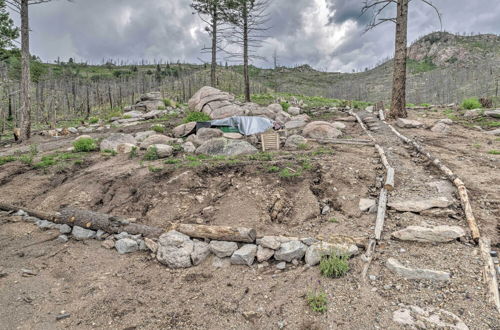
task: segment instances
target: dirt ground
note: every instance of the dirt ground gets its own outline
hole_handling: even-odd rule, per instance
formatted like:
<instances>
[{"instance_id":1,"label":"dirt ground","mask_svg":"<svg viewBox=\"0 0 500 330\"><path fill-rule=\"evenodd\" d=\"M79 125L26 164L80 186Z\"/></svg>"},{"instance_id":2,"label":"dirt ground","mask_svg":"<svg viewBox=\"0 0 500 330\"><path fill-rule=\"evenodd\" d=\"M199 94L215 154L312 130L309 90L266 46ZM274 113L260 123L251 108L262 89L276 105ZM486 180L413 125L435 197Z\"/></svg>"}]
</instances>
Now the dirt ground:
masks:
<instances>
[{"instance_id":1,"label":"dirt ground","mask_svg":"<svg viewBox=\"0 0 500 330\"><path fill-rule=\"evenodd\" d=\"M171 270L159 264L146 252L123 255L101 247L99 241L44 241L58 233L40 229L6 213L0 213L0 328L13 329L105 328L116 329L400 329L405 327L393 320L394 312L407 306L440 308L456 315L471 329L500 329L500 317L488 300L487 289L482 279L482 261L477 249L468 239L437 245L390 240L390 233L409 225L428 224L457 225L468 228L455 193L450 216L434 217L388 211L382 239L368 273L371 277L367 284L360 281L360 274L364 263L360 255L351 259L349 275L339 279L328 279L321 276L317 267L289 264L284 272L275 268L275 264L246 266L220 265L209 259L199 266L183 270ZM54 211L66 205L133 218L138 222L164 227L177 222L254 227L259 235L276 234L291 236L327 238L332 235L345 235L367 239L373 235L375 215L359 212L359 198L376 198L385 171L373 146L314 146L313 150L275 153L264 158L208 159L195 160L179 155L177 163L167 164L161 161L146 162L123 155L109 156L93 153L77 164L36 170L17 162L0 165L0 201L47 211ZM498 224L500 197L500 156L486 153L491 149L500 149L498 138L453 124L451 134L441 135L426 129L400 129L405 136L416 137L463 179L470 192L473 208L483 234L491 238L495 247L499 245ZM439 173L394 136L375 134L396 170L396 188L388 200L440 195L429 183L444 179ZM441 270L451 272L451 280L444 282L405 280L386 268L385 261L392 257L413 267ZM328 299L328 311L322 314L311 311L305 297L312 292L326 292ZM347 122L346 135L355 138L367 138L357 123ZM430 125L443 116L438 113L425 116L411 112L411 117ZM300 171L301 175L285 178L270 170L272 166ZM59 142L57 148L65 150L71 142ZM144 130L141 126L127 128L128 132ZM327 204L332 210L322 216L321 211ZM40 157L54 149L42 147ZM69 317L57 321L58 316L68 313Z\"/></svg>"}]
</instances>

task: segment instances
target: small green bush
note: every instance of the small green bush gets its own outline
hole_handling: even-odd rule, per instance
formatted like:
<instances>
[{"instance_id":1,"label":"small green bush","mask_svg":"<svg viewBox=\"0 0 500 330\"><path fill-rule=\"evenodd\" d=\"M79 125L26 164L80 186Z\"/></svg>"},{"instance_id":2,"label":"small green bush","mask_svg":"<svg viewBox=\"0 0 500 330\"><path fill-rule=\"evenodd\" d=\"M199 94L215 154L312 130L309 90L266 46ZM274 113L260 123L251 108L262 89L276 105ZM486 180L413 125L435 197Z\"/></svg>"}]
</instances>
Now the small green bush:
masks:
<instances>
[{"instance_id":1,"label":"small green bush","mask_svg":"<svg viewBox=\"0 0 500 330\"><path fill-rule=\"evenodd\" d=\"M19 157L19 161L20 161L24 164L28 165L32 165L33 163L33 158L34 158L33 154L26 154Z\"/></svg>"},{"instance_id":2,"label":"small green bush","mask_svg":"<svg viewBox=\"0 0 500 330\"><path fill-rule=\"evenodd\" d=\"M155 167L151 165L149 167L148 165L148 170L152 173L157 173L162 171L162 168L160 167Z\"/></svg>"},{"instance_id":3,"label":"small green bush","mask_svg":"<svg viewBox=\"0 0 500 330\"><path fill-rule=\"evenodd\" d=\"M320 313L323 313L327 311L327 305L328 301L327 296L325 292L315 293L310 292L312 293L308 293L306 298L308 304L312 311Z\"/></svg>"},{"instance_id":4,"label":"small green bush","mask_svg":"<svg viewBox=\"0 0 500 330\"><path fill-rule=\"evenodd\" d=\"M95 117L91 117L89 120L89 123L92 124L97 124L99 122L99 118Z\"/></svg>"},{"instance_id":5,"label":"small green bush","mask_svg":"<svg viewBox=\"0 0 500 330\"><path fill-rule=\"evenodd\" d=\"M137 157L138 155L138 148L135 146L133 146L129 155L129 159L132 159Z\"/></svg>"},{"instance_id":6,"label":"small green bush","mask_svg":"<svg viewBox=\"0 0 500 330\"><path fill-rule=\"evenodd\" d=\"M492 150L488 151L488 154L495 155L500 155L500 150Z\"/></svg>"},{"instance_id":7,"label":"small green bush","mask_svg":"<svg viewBox=\"0 0 500 330\"><path fill-rule=\"evenodd\" d=\"M157 148L155 147L149 147L143 159L148 161L152 161L160 159L159 158L159 154L158 156Z\"/></svg>"},{"instance_id":8,"label":"small green bush","mask_svg":"<svg viewBox=\"0 0 500 330\"><path fill-rule=\"evenodd\" d=\"M466 99L462 102L461 107L464 109L468 109L468 110L481 108L482 106L478 99L476 98L469 98L467 99Z\"/></svg>"},{"instance_id":9,"label":"small green bush","mask_svg":"<svg viewBox=\"0 0 500 330\"><path fill-rule=\"evenodd\" d=\"M170 159L165 160L165 164L177 164L181 162L181 160L179 159L174 158L170 158Z\"/></svg>"},{"instance_id":10,"label":"small green bush","mask_svg":"<svg viewBox=\"0 0 500 330\"><path fill-rule=\"evenodd\" d=\"M336 218L330 218L328 221L332 223L338 223L338 219Z\"/></svg>"},{"instance_id":11,"label":"small green bush","mask_svg":"<svg viewBox=\"0 0 500 330\"><path fill-rule=\"evenodd\" d=\"M272 173L276 173L280 171L280 168L277 166L271 166L267 168L267 172Z\"/></svg>"},{"instance_id":12,"label":"small green bush","mask_svg":"<svg viewBox=\"0 0 500 330\"><path fill-rule=\"evenodd\" d=\"M288 111L288 109L289 109L291 105L287 102L281 102L280 104L282 107L284 111Z\"/></svg>"},{"instance_id":13,"label":"small green bush","mask_svg":"<svg viewBox=\"0 0 500 330\"><path fill-rule=\"evenodd\" d=\"M280 177L283 178L290 178L297 177L301 176L302 173L299 171L295 171L295 172L290 169L286 168L282 170L281 170L279 174Z\"/></svg>"},{"instance_id":14,"label":"small green bush","mask_svg":"<svg viewBox=\"0 0 500 330\"><path fill-rule=\"evenodd\" d=\"M117 154L118 153L114 150L106 149L102 151L103 154L111 156L116 156Z\"/></svg>"},{"instance_id":15,"label":"small green bush","mask_svg":"<svg viewBox=\"0 0 500 330\"><path fill-rule=\"evenodd\" d=\"M152 130L158 133L164 133L165 129L166 128L162 125L157 124L152 127Z\"/></svg>"},{"instance_id":16,"label":"small green bush","mask_svg":"<svg viewBox=\"0 0 500 330\"><path fill-rule=\"evenodd\" d=\"M40 162L36 163L34 166L34 168L39 169L44 169L54 165L58 162L57 161L54 156L55 155L47 155L49 156L44 156L42 157Z\"/></svg>"},{"instance_id":17,"label":"small green bush","mask_svg":"<svg viewBox=\"0 0 500 330\"><path fill-rule=\"evenodd\" d=\"M74 151L77 152L90 152L94 151L98 149L97 144L95 140L91 138L81 138L73 142Z\"/></svg>"},{"instance_id":18,"label":"small green bush","mask_svg":"<svg viewBox=\"0 0 500 330\"><path fill-rule=\"evenodd\" d=\"M172 101L170 99L166 98L162 100L164 101L163 102L165 106L165 107L169 107L172 106Z\"/></svg>"},{"instance_id":19,"label":"small green bush","mask_svg":"<svg viewBox=\"0 0 500 330\"><path fill-rule=\"evenodd\" d=\"M197 122L204 122L209 121L211 120L210 116L205 113L201 112L189 112L184 120L184 123Z\"/></svg>"},{"instance_id":20,"label":"small green bush","mask_svg":"<svg viewBox=\"0 0 500 330\"><path fill-rule=\"evenodd\" d=\"M164 110L167 108L164 106L158 106L158 108L156 109L160 110Z\"/></svg>"},{"instance_id":21,"label":"small green bush","mask_svg":"<svg viewBox=\"0 0 500 330\"><path fill-rule=\"evenodd\" d=\"M309 149L309 145L306 143L300 143L302 144L298 144L297 147L298 150L307 150Z\"/></svg>"},{"instance_id":22,"label":"small green bush","mask_svg":"<svg viewBox=\"0 0 500 330\"><path fill-rule=\"evenodd\" d=\"M130 119L133 117L130 115L123 115L123 119Z\"/></svg>"},{"instance_id":23,"label":"small green bush","mask_svg":"<svg viewBox=\"0 0 500 330\"><path fill-rule=\"evenodd\" d=\"M345 275L349 271L349 267L348 256L343 255L337 256L334 251L330 256L326 256L321 259L319 268L322 275L326 277L335 278L341 277Z\"/></svg>"},{"instance_id":24,"label":"small green bush","mask_svg":"<svg viewBox=\"0 0 500 330\"><path fill-rule=\"evenodd\" d=\"M430 107L430 104L428 103L423 103L419 105L422 107Z\"/></svg>"}]
</instances>

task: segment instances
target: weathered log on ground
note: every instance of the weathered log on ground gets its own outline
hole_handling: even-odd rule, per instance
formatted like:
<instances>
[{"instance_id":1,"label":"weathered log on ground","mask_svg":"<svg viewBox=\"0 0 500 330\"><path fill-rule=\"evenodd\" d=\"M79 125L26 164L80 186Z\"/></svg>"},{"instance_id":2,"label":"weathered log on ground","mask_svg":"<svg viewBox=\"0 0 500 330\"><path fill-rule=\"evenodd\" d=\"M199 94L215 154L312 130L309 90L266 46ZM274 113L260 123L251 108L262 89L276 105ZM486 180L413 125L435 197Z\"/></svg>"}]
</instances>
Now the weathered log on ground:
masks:
<instances>
[{"instance_id":1,"label":"weathered log on ground","mask_svg":"<svg viewBox=\"0 0 500 330\"><path fill-rule=\"evenodd\" d=\"M384 187L380 190L380 194L378 204L377 216L375 226L375 238L377 241L381 239L381 236L384 224L385 218L386 209L387 201L387 191Z\"/></svg>"},{"instance_id":2,"label":"weathered log on ground","mask_svg":"<svg viewBox=\"0 0 500 330\"><path fill-rule=\"evenodd\" d=\"M473 239L476 243L479 241L480 235L479 229L477 225L477 222L474 216L465 185L461 179L451 171L448 167L441 163L441 161L433 156L423 148L423 146L399 133L392 125L388 124L391 129L397 136L408 144L412 146L421 154L431 161L431 163L439 169L443 173L447 176L450 181L454 183L457 188L468 225L471 231L471 235Z\"/></svg>"},{"instance_id":3,"label":"weathered log on ground","mask_svg":"<svg viewBox=\"0 0 500 330\"><path fill-rule=\"evenodd\" d=\"M28 214L28 215L41 219L49 220L50 221L54 221L54 218L59 214L55 213L52 213L39 211L13 205L5 203L0 203L0 210L11 212L17 212L18 210L22 210Z\"/></svg>"},{"instance_id":4,"label":"weathered log on ground","mask_svg":"<svg viewBox=\"0 0 500 330\"><path fill-rule=\"evenodd\" d=\"M309 138L308 140L317 142L321 143L332 144L354 145L369 146L373 146L374 144L373 142L366 140L355 140L335 139L311 139Z\"/></svg>"},{"instance_id":5,"label":"weathered log on ground","mask_svg":"<svg viewBox=\"0 0 500 330\"><path fill-rule=\"evenodd\" d=\"M395 173L394 168L390 167L387 170L386 182L385 183L384 188L389 191L393 191L394 189L394 179Z\"/></svg>"},{"instance_id":6,"label":"weathered log on ground","mask_svg":"<svg viewBox=\"0 0 500 330\"><path fill-rule=\"evenodd\" d=\"M484 263L484 279L487 285L490 292L490 300L496 307L498 312L500 313L500 296L496 274L495 266L490 254L491 251L490 240L483 237L479 241L479 246Z\"/></svg>"},{"instance_id":7,"label":"weathered log on ground","mask_svg":"<svg viewBox=\"0 0 500 330\"><path fill-rule=\"evenodd\" d=\"M362 270L361 277L362 282L366 282L366 277L371 263L373 259L373 257L375 250L376 244L376 240L372 238L369 242L368 246L364 255L365 259L365 263Z\"/></svg>"},{"instance_id":8,"label":"weathered log on ground","mask_svg":"<svg viewBox=\"0 0 500 330\"><path fill-rule=\"evenodd\" d=\"M126 232L133 235L140 234L146 237L155 238L159 237L165 230L163 228L155 227L134 223L129 221L124 218L95 212L91 211L68 208L64 208L54 220L54 222L67 224L73 226L79 226L88 229L97 230L101 230L111 234L115 234L123 232Z\"/></svg>"},{"instance_id":9,"label":"weathered log on ground","mask_svg":"<svg viewBox=\"0 0 500 330\"><path fill-rule=\"evenodd\" d=\"M206 238L214 240L227 241L241 242L250 243L254 242L256 238L256 233L255 229L242 227L213 226L185 224L176 224L172 228L182 233L191 237L204 239Z\"/></svg>"}]
</instances>

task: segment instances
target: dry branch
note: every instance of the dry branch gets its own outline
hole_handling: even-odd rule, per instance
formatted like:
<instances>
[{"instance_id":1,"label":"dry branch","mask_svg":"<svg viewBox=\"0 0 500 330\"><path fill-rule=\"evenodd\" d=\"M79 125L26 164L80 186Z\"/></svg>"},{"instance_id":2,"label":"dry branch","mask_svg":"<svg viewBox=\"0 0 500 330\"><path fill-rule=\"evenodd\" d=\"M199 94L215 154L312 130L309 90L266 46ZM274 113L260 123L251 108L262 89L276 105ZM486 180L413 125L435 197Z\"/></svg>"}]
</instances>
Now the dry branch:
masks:
<instances>
[{"instance_id":1,"label":"dry branch","mask_svg":"<svg viewBox=\"0 0 500 330\"><path fill-rule=\"evenodd\" d=\"M498 312L500 313L500 296L498 284L496 274L495 266L490 254L491 250L490 244L490 240L484 237L479 239L479 246L481 253L481 255L485 263L484 270L484 279L488 286L490 293L490 300L496 307Z\"/></svg>"},{"instance_id":2,"label":"dry branch","mask_svg":"<svg viewBox=\"0 0 500 330\"><path fill-rule=\"evenodd\" d=\"M225 241L230 241L250 243L254 242L256 238L256 233L255 229L250 228L238 227L216 226L197 225L189 224L177 224L172 228L190 237L206 239L205 238L216 240Z\"/></svg>"}]
</instances>

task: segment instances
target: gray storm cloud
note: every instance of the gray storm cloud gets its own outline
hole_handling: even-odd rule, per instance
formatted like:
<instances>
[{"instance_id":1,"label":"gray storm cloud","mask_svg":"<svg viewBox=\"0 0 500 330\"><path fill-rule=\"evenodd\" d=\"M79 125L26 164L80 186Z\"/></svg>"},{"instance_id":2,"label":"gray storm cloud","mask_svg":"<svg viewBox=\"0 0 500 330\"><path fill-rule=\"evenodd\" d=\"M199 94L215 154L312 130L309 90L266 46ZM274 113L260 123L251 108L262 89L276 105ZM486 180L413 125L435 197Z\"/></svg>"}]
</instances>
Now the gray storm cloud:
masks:
<instances>
[{"instance_id":1,"label":"gray storm cloud","mask_svg":"<svg viewBox=\"0 0 500 330\"><path fill-rule=\"evenodd\" d=\"M104 59L110 59L136 61L142 59L152 60L159 59L173 61L200 62L200 58L208 60L207 55L200 55L200 48L210 43L203 24L197 15L193 15L189 0L76 0L71 3L61 0L46 4L33 6L31 10L32 52L46 61L53 61L59 57L64 60L70 57L99 64ZM343 0L273 0L269 10L271 28L259 54L270 60L254 62L260 66L270 66L272 54L276 49L281 65L309 64L318 69L332 71L344 71L359 70L373 66L381 60L392 55L394 28L390 22L374 30L363 33L369 19L369 15L359 16L363 1ZM500 33L500 6L491 0L434 0L443 15L443 29L451 32ZM409 40L413 41L420 36L440 29L439 21L431 8L416 0L410 4Z\"/></svg>"}]
</instances>

